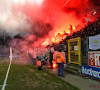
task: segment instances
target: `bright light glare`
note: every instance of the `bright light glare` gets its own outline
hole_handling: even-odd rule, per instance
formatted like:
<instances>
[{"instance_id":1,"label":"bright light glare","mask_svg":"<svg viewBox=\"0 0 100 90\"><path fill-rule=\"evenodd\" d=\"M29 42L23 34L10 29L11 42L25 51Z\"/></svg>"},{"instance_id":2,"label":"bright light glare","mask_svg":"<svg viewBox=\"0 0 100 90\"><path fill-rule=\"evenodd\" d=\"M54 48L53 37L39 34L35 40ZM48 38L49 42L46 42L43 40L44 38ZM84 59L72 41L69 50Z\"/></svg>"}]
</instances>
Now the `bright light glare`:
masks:
<instances>
[{"instance_id":1,"label":"bright light glare","mask_svg":"<svg viewBox=\"0 0 100 90\"><path fill-rule=\"evenodd\" d=\"M25 3L26 0L20 0L21 3Z\"/></svg>"},{"instance_id":2,"label":"bright light glare","mask_svg":"<svg viewBox=\"0 0 100 90\"><path fill-rule=\"evenodd\" d=\"M28 0L32 3L37 3L38 5L42 4L43 0Z\"/></svg>"},{"instance_id":3,"label":"bright light glare","mask_svg":"<svg viewBox=\"0 0 100 90\"><path fill-rule=\"evenodd\" d=\"M18 3L23 4L28 0L14 0L15 5L16 4L20 4Z\"/></svg>"},{"instance_id":4,"label":"bright light glare","mask_svg":"<svg viewBox=\"0 0 100 90\"><path fill-rule=\"evenodd\" d=\"M41 5L43 1L44 0L14 0L14 3L18 3L16 4L21 3L22 4L26 2L29 2L33 4L35 3L39 5Z\"/></svg>"},{"instance_id":5,"label":"bright light glare","mask_svg":"<svg viewBox=\"0 0 100 90\"><path fill-rule=\"evenodd\" d=\"M53 64L53 68L57 67L56 66L56 64Z\"/></svg>"},{"instance_id":6,"label":"bright light glare","mask_svg":"<svg viewBox=\"0 0 100 90\"><path fill-rule=\"evenodd\" d=\"M75 30L75 26L71 27Z\"/></svg>"},{"instance_id":7,"label":"bright light glare","mask_svg":"<svg viewBox=\"0 0 100 90\"><path fill-rule=\"evenodd\" d=\"M14 3L19 3L20 0L14 0Z\"/></svg>"}]
</instances>

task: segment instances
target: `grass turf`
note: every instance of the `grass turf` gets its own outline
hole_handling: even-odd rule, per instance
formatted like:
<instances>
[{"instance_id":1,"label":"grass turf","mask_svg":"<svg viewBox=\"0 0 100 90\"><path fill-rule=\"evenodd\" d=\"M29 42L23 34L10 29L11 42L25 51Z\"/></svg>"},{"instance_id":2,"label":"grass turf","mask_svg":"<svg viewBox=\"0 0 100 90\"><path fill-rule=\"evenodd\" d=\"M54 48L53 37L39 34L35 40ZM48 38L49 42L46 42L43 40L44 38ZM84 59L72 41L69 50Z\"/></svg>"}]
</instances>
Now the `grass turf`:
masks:
<instances>
[{"instance_id":1,"label":"grass turf","mask_svg":"<svg viewBox=\"0 0 100 90\"><path fill-rule=\"evenodd\" d=\"M6 74L8 68L8 64L0 64L0 90L1 90L3 84Z\"/></svg>"},{"instance_id":2,"label":"grass turf","mask_svg":"<svg viewBox=\"0 0 100 90\"><path fill-rule=\"evenodd\" d=\"M17 65L13 64L12 66L11 64L11 67L8 78L7 83L6 89L4 90L48 90L46 89L51 90L79 90L79 89L73 86L66 82L54 75L46 71L42 71L44 70L40 71L36 69L38 68L31 66L33 65ZM6 72L5 72L7 69L7 67L0 69L0 77L2 72L2 78L0 78L1 83L2 85Z\"/></svg>"}]
</instances>

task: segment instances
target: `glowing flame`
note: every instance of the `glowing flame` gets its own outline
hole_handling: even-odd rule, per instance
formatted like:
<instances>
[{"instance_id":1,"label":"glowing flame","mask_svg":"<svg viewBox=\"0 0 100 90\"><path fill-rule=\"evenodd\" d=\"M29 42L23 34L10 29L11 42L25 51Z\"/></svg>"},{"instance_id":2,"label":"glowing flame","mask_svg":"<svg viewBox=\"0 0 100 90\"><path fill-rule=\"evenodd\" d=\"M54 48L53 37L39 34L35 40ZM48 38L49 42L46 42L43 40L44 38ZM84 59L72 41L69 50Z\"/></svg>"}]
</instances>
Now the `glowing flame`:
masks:
<instances>
[{"instance_id":1,"label":"glowing flame","mask_svg":"<svg viewBox=\"0 0 100 90\"><path fill-rule=\"evenodd\" d=\"M47 45L47 42L46 41L41 44L43 45Z\"/></svg>"},{"instance_id":2,"label":"glowing flame","mask_svg":"<svg viewBox=\"0 0 100 90\"><path fill-rule=\"evenodd\" d=\"M50 44L49 41L49 39L45 39L47 40L41 44L45 46Z\"/></svg>"},{"instance_id":3,"label":"glowing flame","mask_svg":"<svg viewBox=\"0 0 100 90\"><path fill-rule=\"evenodd\" d=\"M77 29L74 27L76 26L71 27L73 28L73 30Z\"/></svg>"},{"instance_id":4,"label":"glowing flame","mask_svg":"<svg viewBox=\"0 0 100 90\"><path fill-rule=\"evenodd\" d=\"M52 38L52 42L55 43L59 43L61 41L65 39L67 34L70 34L70 31L64 32L66 31L62 32L64 31L57 33L56 31L55 34Z\"/></svg>"},{"instance_id":5,"label":"glowing flame","mask_svg":"<svg viewBox=\"0 0 100 90\"><path fill-rule=\"evenodd\" d=\"M56 64L53 64L53 68L57 67L56 66Z\"/></svg>"}]
</instances>

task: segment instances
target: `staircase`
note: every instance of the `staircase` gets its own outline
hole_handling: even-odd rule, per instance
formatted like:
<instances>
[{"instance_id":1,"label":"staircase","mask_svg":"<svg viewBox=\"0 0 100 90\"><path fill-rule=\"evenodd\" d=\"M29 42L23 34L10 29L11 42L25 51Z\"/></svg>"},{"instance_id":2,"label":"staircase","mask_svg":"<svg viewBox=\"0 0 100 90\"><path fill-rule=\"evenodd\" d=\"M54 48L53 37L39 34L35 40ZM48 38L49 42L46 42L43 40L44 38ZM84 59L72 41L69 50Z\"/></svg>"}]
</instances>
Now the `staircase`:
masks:
<instances>
[{"instance_id":1,"label":"staircase","mask_svg":"<svg viewBox=\"0 0 100 90\"><path fill-rule=\"evenodd\" d=\"M67 65L64 70L73 74L80 75L81 73L81 67L79 65L73 64L67 64Z\"/></svg>"}]
</instances>

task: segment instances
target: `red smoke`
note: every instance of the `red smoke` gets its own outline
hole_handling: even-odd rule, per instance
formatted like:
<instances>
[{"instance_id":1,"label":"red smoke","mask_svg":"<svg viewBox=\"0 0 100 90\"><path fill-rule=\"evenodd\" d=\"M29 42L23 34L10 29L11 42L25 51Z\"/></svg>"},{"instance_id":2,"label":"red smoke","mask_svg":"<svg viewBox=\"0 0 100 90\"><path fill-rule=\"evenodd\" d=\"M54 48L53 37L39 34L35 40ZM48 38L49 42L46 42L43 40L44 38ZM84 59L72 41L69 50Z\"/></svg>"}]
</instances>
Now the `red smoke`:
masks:
<instances>
[{"instance_id":1,"label":"red smoke","mask_svg":"<svg viewBox=\"0 0 100 90\"><path fill-rule=\"evenodd\" d=\"M16 4L13 6L14 8L13 12L16 13L18 13L20 11L24 14L29 18L29 21L32 27L30 31L31 34L28 35L28 37L25 37L24 44L29 47L37 46L37 47L41 45L47 45L52 43L53 42L58 42L63 39L65 38L65 33L70 33L70 29L72 25L72 28L73 32L74 32L81 29L82 28L86 25L88 21L92 21L91 22L95 21L96 18L95 17L98 12L95 8L91 0L44 0L42 4L39 6L36 4L32 4L28 2L27 2L22 5ZM29 43L30 41L31 39L31 43ZM94 14L92 13L97 12ZM21 44L23 45L22 42Z\"/></svg>"}]
</instances>

